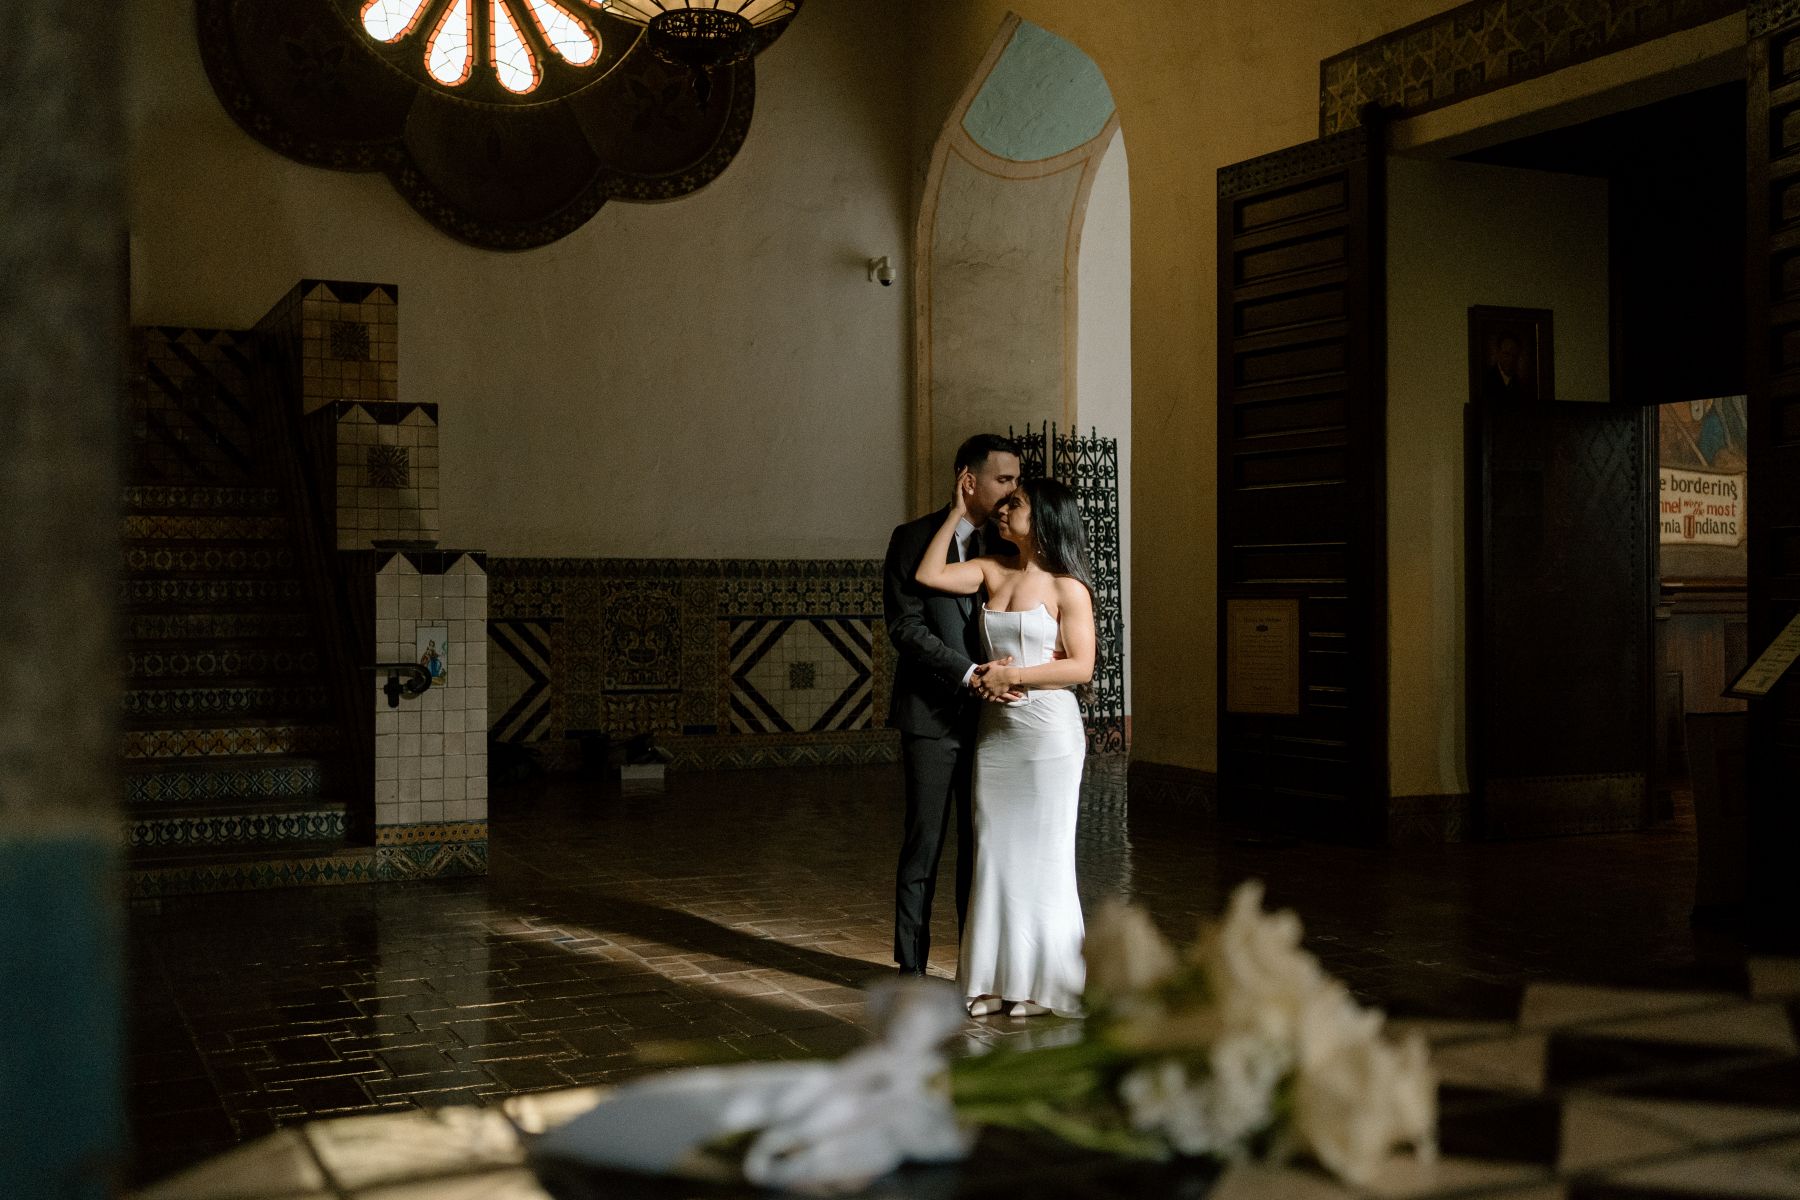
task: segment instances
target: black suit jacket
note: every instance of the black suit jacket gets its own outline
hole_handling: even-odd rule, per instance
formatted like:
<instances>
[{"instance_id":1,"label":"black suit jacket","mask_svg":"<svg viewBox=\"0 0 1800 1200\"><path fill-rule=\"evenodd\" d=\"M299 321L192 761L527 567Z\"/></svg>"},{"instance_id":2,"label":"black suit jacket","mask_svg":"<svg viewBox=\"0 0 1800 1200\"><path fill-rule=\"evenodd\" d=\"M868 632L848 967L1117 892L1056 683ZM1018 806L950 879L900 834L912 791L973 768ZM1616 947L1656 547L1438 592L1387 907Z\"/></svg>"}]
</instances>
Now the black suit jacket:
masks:
<instances>
[{"instance_id":1,"label":"black suit jacket","mask_svg":"<svg viewBox=\"0 0 1800 1200\"><path fill-rule=\"evenodd\" d=\"M892 535L884 564L884 620L896 657L888 724L907 733L932 737L972 733L979 702L961 682L971 666L982 660L978 607L981 595L954 596L921 585L913 578L919 563L948 512L947 508L896 527ZM972 550L985 554L1011 548L982 529L977 534Z\"/></svg>"}]
</instances>

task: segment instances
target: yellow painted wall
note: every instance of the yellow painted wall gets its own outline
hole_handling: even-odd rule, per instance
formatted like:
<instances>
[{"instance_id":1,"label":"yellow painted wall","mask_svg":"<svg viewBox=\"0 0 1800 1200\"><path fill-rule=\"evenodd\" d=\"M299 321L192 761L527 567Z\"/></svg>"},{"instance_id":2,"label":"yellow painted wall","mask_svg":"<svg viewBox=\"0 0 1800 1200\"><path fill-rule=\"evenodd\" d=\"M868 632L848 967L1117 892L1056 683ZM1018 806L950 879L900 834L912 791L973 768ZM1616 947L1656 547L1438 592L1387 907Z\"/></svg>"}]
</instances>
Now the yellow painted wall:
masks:
<instances>
[{"instance_id":1,"label":"yellow painted wall","mask_svg":"<svg viewBox=\"0 0 1800 1200\"><path fill-rule=\"evenodd\" d=\"M921 181L936 134L1009 10L1074 43L1100 66L1115 97L1129 157L1132 243L1133 505L1132 605L1134 758L1207 770L1216 768L1215 526L1216 286L1216 172L1219 167L1308 140L1317 134L1319 60L1445 9L1444 0L1267 0L1249 5L1228 0L1133 0L1128 4L1099 5L1070 0L921 0L915 37L914 180Z\"/></svg>"}]
</instances>

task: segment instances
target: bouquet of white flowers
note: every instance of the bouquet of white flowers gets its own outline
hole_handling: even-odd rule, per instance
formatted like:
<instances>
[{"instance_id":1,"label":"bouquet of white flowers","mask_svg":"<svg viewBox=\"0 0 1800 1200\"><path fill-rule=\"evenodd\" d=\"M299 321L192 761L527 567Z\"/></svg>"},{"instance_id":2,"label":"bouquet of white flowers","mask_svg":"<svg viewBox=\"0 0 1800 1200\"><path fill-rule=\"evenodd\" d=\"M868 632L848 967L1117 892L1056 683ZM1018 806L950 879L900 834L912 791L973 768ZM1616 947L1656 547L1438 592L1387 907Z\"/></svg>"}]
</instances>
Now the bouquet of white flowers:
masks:
<instances>
[{"instance_id":1,"label":"bouquet of white flowers","mask_svg":"<svg viewBox=\"0 0 1800 1200\"><path fill-rule=\"evenodd\" d=\"M1301 925L1292 911L1264 912L1261 884L1247 881L1234 892L1225 918L1180 955L1162 938L1143 909L1112 902L1097 915L1086 939L1088 1020L1082 1040L1072 1045L958 1060L950 1064L951 1093L956 1113L968 1123L1033 1129L1100 1151L1142 1157L1286 1158L1307 1153L1348 1182L1367 1183L1396 1148L1407 1144L1427 1158L1435 1152L1435 1081L1422 1037L1395 1043L1382 1034L1383 1014L1363 1008L1300 947Z\"/></svg>"},{"instance_id":2,"label":"bouquet of white flowers","mask_svg":"<svg viewBox=\"0 0 1800 1200\"><path fill-rule=\"evenodd\" d=\"M749 1064L670 1073L623 1086L596 1108L539 1140L539 1156L638 1172L728 1180L813 1192L850 1191L906 1162L946 1162L965 1157L981 1127L1005 1127L1047 1134L1096 1152L1150 1159L1195 1156L1278 1160L1306 1153L1350 1183L1367 1183L1396 1149L1407 1144L1424 1157L1434 1153L1435 1085L1422 1038L1393 1043L1383 1035L1381 1013L1363 1008L1300 947L1301 926L1293 912L1264 913L1259 883L1240 885L1224 919L1180 955L1163 939L1143 910L1115 903L1100 911L1086 939L1088 1017L1078 1042L950 1060L937 1049L966 1019L955 991L936 981L878 989L871 1001L875 1040L837 1062Z\"/></svg>"}]
</instances>

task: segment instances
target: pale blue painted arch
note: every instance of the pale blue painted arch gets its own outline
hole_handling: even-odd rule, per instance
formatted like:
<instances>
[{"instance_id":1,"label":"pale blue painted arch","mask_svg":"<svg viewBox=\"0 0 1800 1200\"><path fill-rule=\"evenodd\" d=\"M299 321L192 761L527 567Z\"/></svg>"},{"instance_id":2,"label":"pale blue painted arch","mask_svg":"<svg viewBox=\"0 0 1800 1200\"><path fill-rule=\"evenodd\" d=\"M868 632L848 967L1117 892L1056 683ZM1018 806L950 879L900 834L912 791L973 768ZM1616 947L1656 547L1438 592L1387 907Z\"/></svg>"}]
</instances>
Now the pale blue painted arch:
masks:
<instances>
[{"instance_id":1,"label":"pale blue painted arch","mask_svg":"<svg viewBox=\"0 0 1800 1200\"><path fill-rule=\"evenodd\" d=\"M978 146L997 157L1024 163L1069 152L1098 136L1111 118L1115 107L1111 91L1097 65L1075 45L1023 19L964 116L963 127Z\"/></svg>"}]
</instances>

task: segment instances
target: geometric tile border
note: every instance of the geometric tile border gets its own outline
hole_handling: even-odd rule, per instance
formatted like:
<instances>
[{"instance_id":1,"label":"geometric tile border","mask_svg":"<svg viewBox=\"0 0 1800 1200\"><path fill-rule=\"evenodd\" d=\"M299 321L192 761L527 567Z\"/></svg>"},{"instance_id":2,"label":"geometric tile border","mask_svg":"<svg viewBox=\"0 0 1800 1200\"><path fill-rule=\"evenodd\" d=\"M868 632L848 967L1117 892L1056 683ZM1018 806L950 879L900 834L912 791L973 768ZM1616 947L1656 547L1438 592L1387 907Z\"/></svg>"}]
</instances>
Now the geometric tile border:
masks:
<instances>
[{"instance_id":1,"label":"geometric tile border","mask_svg":"<svg viewBox=\"0 0 1800 1200\"><path fill-rule=\"evenodd\" d=\"M865 619L786 617L724 621L719 624L730 666L730 691L721 723L740 733L816 732L868 728L872 703L871 622Z\"/></svg>"},{"instance_id":2,"label":"geometric tile border","mask_svg":"<svg viewBox=\"0 0 1800 1200\"><path fill-rule=\"evenodd\" d=\"M1321 61L1319 137L1358 127L1363 106L1376 102L1403 116L1426 111L1744 11L1744 0L1610 0L1474 0Z\"/></svg>"},{"instance_id":3,"label":"geometric tile border","mask_svg":"<svg viewBox=\"0 0 1800 1200\"><path fill-rule=\"evenodd\" d=\"M213 892L448 878L487 874L488 860L485 822L437 826L438 833L470 834L474 838L446 837L440 840L407 840L399 844L348 848L328 854L285 858L275 855L256 861L141 868L130 871L130 893L133 899Z\"/></svg>"},{"instance_id":4,"label":"geometric tile border","mask_svg":"<svg viewBox=\"0 0 1800 1200\"><path fill-rule=\"evenodd\" d=\"M134 848L215 846L220 847L278 842L341 840L346 833L346 821L342 806L332 809L318 809L314 811L147 818L135 818L129 821L127 844Z\"/></svg>"}]
</instances>

